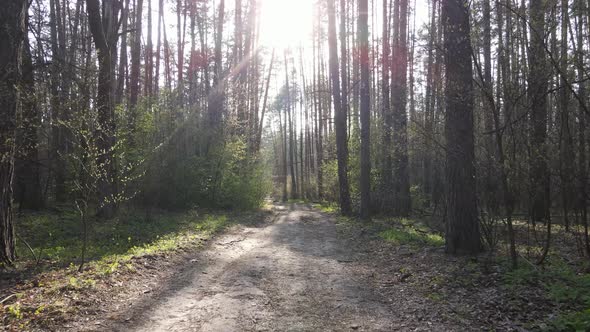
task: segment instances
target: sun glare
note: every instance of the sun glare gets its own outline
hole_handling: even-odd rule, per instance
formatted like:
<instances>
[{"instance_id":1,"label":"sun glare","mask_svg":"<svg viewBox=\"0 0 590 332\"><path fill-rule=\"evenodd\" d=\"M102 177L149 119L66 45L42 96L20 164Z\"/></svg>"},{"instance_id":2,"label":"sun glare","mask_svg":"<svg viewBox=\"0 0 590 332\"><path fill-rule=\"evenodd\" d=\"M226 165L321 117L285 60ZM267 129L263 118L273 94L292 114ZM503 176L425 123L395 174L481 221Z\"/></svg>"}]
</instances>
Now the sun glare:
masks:
<instances>
[{"instance_id":1,"label":"sun glare","mask_svg":"<svg viewBox=\"0 0 590 332\"><path fill-rule=\"evenodd\" d=\"M263 0L261 10L261 41L264 46L278 48L286 48L296 46L308 39L312 31L313 17L313 0Z\"/></svg>"}]
</instances>

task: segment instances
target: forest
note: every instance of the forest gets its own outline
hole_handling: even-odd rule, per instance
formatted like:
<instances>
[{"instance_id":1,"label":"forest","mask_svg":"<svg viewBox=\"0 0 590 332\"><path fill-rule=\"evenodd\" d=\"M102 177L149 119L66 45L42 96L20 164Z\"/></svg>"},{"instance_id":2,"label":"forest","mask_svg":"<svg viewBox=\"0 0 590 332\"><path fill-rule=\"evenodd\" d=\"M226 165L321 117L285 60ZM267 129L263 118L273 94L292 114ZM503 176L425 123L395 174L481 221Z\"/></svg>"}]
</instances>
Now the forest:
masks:
<instances>
[{"instance_id":1,"label":"forest","mask_svg":"<svg viewBox=\"0 0 590 332\"><path fill-rule=\"evenodd\" d=\"M590 1L578 0L2 0L0 16L0 330L13 331L393 331L590 331L590 236L588 211L590 194L590 96Z\"/></svg>"}]
</instances>

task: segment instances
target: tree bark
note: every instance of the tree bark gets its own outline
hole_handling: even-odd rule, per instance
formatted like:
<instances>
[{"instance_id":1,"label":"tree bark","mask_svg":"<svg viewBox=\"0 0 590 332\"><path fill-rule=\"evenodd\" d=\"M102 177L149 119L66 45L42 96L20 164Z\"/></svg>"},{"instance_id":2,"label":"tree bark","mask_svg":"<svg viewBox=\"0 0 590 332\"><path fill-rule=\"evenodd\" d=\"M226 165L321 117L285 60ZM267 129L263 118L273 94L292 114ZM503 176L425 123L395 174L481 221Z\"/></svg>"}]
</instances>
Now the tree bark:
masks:
<instances>
[{"instance_id":1,"label":"tree bark","mask_svg":"<svg viewBox=\"0 0 590 332\"><path fill-rule=\"evenodd\" d=\"M407 30L408 0L399 0L399 15L397 33L397 37L394 41L395 45L394 58L394 73L392 89L393 115L393 165L394 183L393 203L395 215L400 216L408 216L411 210L410 187L409 181L408 156L407 112L407 67L408 63Z\"/></svg>"},{"instance_id":2,"label":"tree bark","mask_svg":"<svg viewBox=\"0 0 590 332\"><path fill-rule=\"evenodd\" d=\"M206 151L208 153L210 147L214 140L214 138L220 134L220 130L223 111L224 99L224 86L222 77L222 51L223 29L225 14L225 1L221 0L219 6L219 11L217 21L217 28L215 38L214 63L214 71L213 86L212 90L209 94L208 107L208 121L209 127L207 130L209 131L207 140Z\"/></svg>"},{"instance_id":3,"label":"tree bark","mask_svg":"<svg viewBox=\"0 0 590 332\"><path fill-rule=\"evenodd\" d=\"M560 176L562 184L562 206L564 218L565 231L569 231L570 222L569 218L570 204L573 199L572 192L572 183L574 171L572 160L574 160L573 143L573 139L570 127L569 95L567 86L568 64L568 39L569 13L568 0L561 0L561 29L560 52L560 70L562 74L560 79L559 102L560 124Z\"/></svg>"},{"instance_id":4,"label":"tree bark","mask_svg":"<svg viewBox=\"0 0 590 332\"><path fill-rule=\"evenodd\" d=\"M116 178L116 169L114 152L115 144L114 83L115 83L114 66L117 49L119 14L121 6L120 2L113 0L103 0L102 11L98 0L86 0L89 26L97 51L99 66L96 107L98 123L95 134L98 148L101 152L97 162L100 173L98 185L99 199L99 204L97 215L104 218L112 218L116 211L116 199L117 195Z\"/></svg>"},{"instance_id":5,"label":"tree bark","mask_svg":"<svg viewBox=\"0 0 590 332\"><path fill-rule=\"evenodd\" d=\"M339 190L339 197L341 213L344 215L349 215L352 213L349 189L348 176L348 167L347 163L348 155L346 119L347 115L343 110L340 87L339 70L337 47L335 9L334 0L327 0L328 6L328 15L329 21L328 36L329 42L329 61L335 117L336 143L338 168Z\"/></svg>"},{"instance_id":6,"label":"tree bark","mask_svg":"<svg viewBox=\"0 0 590 332\"><path fill-rule=\"evenodd\" d=\"M549 174L547 162L547 117L548 113L547 106L547 72L544 35L546 9L543 1L531 1L530 6L530 31L529 74L529 89L528 93L531 103L531 135L530 139L531 145L530 183L532 187L531 208L531 219L534 225L539 222L544 223L549 222L550 196Z\"/></svg>"},{"instance_id":7,"label":"tree bark","mask_svg":"<svg viewBox=\"0 0 590 332\"><path fill-rule=\"evenodd\" d=\"M445 131L446 143L447 208L446 221L446 252L454 254L473 254L481 251L480 234L476 202L475 166L473 116L474 99L473 92L469 13L469 0L448 0L442 2L442 22L444 22L445 46L446 91L445 95L446 109Z\"/></svg>"},{"instance_id":8,"label":"tree bark","mask_svg":"<svg viewBox=\"0 0 590 332\"><path fill-rule=\"evenodd\" d=\"M35 86L35 82L34 71L30 46L26 39L23 46L22 63L22 87L23 87L21 99L22 105L22 121L17 138L18 151L21 151L18 159L16 163L17 187L17 200L19 204L19 209L40 210L44 204L41 182L39 154L39 142L38 131L41 125L41 115L38 104Z\"/></svg>"},{"instance_id":9,"label":"tree bark","mask_svg":"<svg viewBox=\"0 0 590 332\"><path fill-rule=\"evenodd\" d=\"M128 124L129 136L131 140L130 142L133 146L134 143L132 139L135 130L135 126L137 115L137 105L140 92L140 84L139 80L140 76L141 54L141 46L142 26L143 16L142 18L143 6L143 0L137 0L135 10L135 23L133 35L133 43L131 51L131 65L129 94L129 111Z\"/></svg>"},{"instance_id":10,"label":"tree bark","mask_svg":"<svg viewBox=\"0 0 590 332\"><path fill-rule=\"evenodd\" d=\"M61 103L63 96L60 91L62 90L61 71L60 64L63 64L64 55L64 51L61 47L62 43L59 41L64 37L60 37L60 31L58 28L61 24L59 4L54 0L49 1L50 9L50 18L51 26L50 30L52 57L50 91L51 95L50 99L51 109L52 131L52 157L55 182L55 201L62 202L66 201L66 170L64 158L65 158L65 145L64 140L65 128L61 122L65 119L65 110Z\"/></svg>"},{"instance_id":11,"label":"tree bark","mask_svg":"<svg viewBox=\"0 0 590 332\"><path fill-rule=\"evenodd\" d=\"M359 38L360 64L361 73L360 102L361 141L360 162L360 188L361 194L360 215L361 219L366 220L370 219L370 173L371 169L370 156L370 86L369 65L368 42L368 0L359 0L358 33ZM386 12L386 7L383 11Z\"/></svg>"},{"instance_id":12,"label":"tree bark","mask_svg":"<svg viewBox=\"0 0 590 332\"><path fill-rule=\"evenodd\" d=\"M20 80L24 41L26 37L26 26L28 2L23 0L14 0L4 3L0 10L0 62L0 199L0 263L11 265L15 258L15 240L12 205L13 197L13 180L16 132L16 122L21 104L18 86Z\"/></svg>"},{"instance_id":13,"label":"tree bark","mask_svg":"<svg viewBox=\"0 0 590 332\"><path fill-rule=\"evenodd\" d=\"M290 163L289 163L291 179L291 196L294 200L298 198L297 182L295 168L296 159L295 146L293 123L291 108L291 94L289 81L288 62L287 55L287 51L285 51L284 58L285 73L286 99L286 123L285 125L286 127L288 122L288 133L286 128L286 134L289 138L288 149Z\"/></svg>"}]
</instances>

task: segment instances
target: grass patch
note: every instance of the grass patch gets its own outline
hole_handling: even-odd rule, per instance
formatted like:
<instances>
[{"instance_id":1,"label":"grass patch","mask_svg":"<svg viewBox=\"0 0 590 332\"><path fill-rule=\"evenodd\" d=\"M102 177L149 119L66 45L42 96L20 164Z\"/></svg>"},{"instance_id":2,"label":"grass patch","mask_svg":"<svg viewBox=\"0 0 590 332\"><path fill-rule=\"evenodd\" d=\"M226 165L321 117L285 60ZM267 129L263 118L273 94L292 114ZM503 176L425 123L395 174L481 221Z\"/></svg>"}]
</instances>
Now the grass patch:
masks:
<instances>
[{"instance_id":1,"label":"grass patch","mask_svg":"<svg viewBox=\"0 0 590 332\"><path fill-rule=\"evenodd\" d=\"M503 276L504 286L512 290L528 287L537 287L541 289L546 299L567 309L554 319L548 322L548 331L590 331L590 276L586 273L577 273L574 268L562 260L552 258L545 263L542 267L536 267L526 264L521 264L519 268L508 271Z\"/></svg>"},{"instance_id":2,"label":"grass patch","mask_svg":"<svg viewBox=\"0 0 590 332\"><path fill-rule=\"evenodd\" d=\"M112 220L89 220L89 234L87 254L87 260L96 262L102 271L117 270L113 262L123 262L134 256L159 253L176 249L196 242L200 239L209 237L229 224L229 217L224 214L208 214L200 215L194 211L183 213L160 213L146 218L145 213L127 212ZM38 258L43 262L51 265L66 266L72 263L77 263L80 257L82 245L82 227L74 211L67 211L62 213L25 215L18 220L17 231L22 238L30 245ZM31 262L33 258L29 250L22 241L18 241L17 251L21 256L19 260L21 264Z\"/></svg>"},{"instance_id":3,"label":"grass patch","mask_svg":"<svg viewBox=\"0 0 590 332\"><path fill-rule=\"evenodd\" d=\"M89 220L89 237L85 267L82 272L78 272L82 243L82 226L74 212L67 210L60 213L38 213L21 216L18 220L18 266L8 272L23 277L14 285L8 285L4 291L17 294L4 305L4 323L18 330L29 330L31 326L40 326L53 331L56 324L70 319L78 310L85 309L89 310L95 306L96 297L112 296L110 287L121 287L127 282L142 282L131 276L143 267L158 269L175 258L178 250L196 249L215 234L233 224L257 225L265 221L270 211L260 210L250 213L242 211L238 214L226 214L222 212L212 212L200 214L193 210L181 213L159 212L147 217L145 211L123 211L118 218L110 220ZM26 241L40 260L38 265L22 240Z\"/></svg>"},{"instance_id":4,"label":"grass patch","mask_svg":"<svg viewBox=\"0 0 590 332\"><path fill-rule=\"evenodd\" d=\"M336 204L324 202L325 203L314 203L313 202L312 207L321 211L321 212L328 213L337 213L339 212L339 208Z\"/></svg>"},{"instance_id":5,"label":"grass patch","mask_svg":"<svg viewBox=\"0 0 590 332\"><path fill-rule=\"evenodd\" d=\"M444 245L444 239L441 235L431 232L429 228L422 224L410 219L405 218L393 221L398 224L378 234L386 241L398 245L427 246L440 246Z\"/></svg>"}]
</instances>

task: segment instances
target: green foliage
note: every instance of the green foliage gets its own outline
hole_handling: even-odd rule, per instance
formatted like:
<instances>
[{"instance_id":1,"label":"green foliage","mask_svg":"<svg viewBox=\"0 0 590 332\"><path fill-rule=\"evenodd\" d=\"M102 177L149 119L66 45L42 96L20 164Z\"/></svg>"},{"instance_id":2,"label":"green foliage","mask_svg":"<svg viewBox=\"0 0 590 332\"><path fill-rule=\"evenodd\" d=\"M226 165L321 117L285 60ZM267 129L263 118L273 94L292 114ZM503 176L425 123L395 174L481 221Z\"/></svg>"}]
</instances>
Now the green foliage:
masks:
<instances>
[{"instance_id":1,"label":"green foliage","mask_svg":"<svg viewBox=\"0 0 590 332\"><path fill-rule=\"evenodd\" d=\"M396 221L400 224L393 227L380 233L381 237L388 242L398 245L427 246L440 246L444 245L444 239L441 235L430 232L427 228L411 220L405 218Z\"/></svg>"},{"instance_id":2,"label":"green foliage","mask_svg":"<svg viewBox=\"0 0 590 332\"><path fill-rule=\"evenodd\" d=\"M426 207L427 205L427 198L422 189L419 185L414 185L410 187L411 202L414 210L418 209L422 209Z\"/></svg>"},{"instance_id":3,"label":"green foliage","mask_svg":"<svg viewBox=\"0 0 590 332\"><path fill-rule=\"evenodd\" d=\"M338 172L337 159L333 158L332 160L327 160L323 163L322 170L323 171L324 199L330 202L338 202L339 192Z\"/></svg>"},{"instance_id":4,"label":"green foliage","mask_svg":"<svg viewBox=\"0 0 590 332\"><path fill-rule=\"evenodd\" d=\"M505 273L503 277L506 285L511 288L522 286L539 285L545 290L548 298L553 301L561 303L576 303L590 306L590 275L586 274L578 274L569 266L564 262L553 259L549 261L545 266L539 268L523 264L516 269L511 270Z\"/></svg>"},{"instance_id":5,"label":"green foliage","mask_svg":"<svg viewBox=\"0 0 590 332\"><path fill-rule=\"evenodd\" d=\"M313 207L325 213L337 213L338 211L339 210L337 205L333 203L315 203L311 205L313 206Z\"/></svg>"},{"instance_id":6,"label":"green foliage","mask_svg":"<svg viewBox=\"0 0 590 332\"><path fill-rule=\"evenodd\" d=\"M542 268L523 264L519 268L508 271L503 276L505 286L513 290L522 287L532 287L536 286L541 288L546 298L550 301L571 307L581 307L590 308L590 275L583 273L578 273L567 264L561 260L551 259ZM555 331L586 331L590 330L590 309L580 311L564 313L549 323L552 327L548 330Z\"/></svg>"},{"instance_id":7,"label":"green foliage","mask_svg":"<svg viewBox=\"0 0 590 332\"><path fill-rule=\"evenodd\" d=\"M73 276L69 278L69 280L68 284L69 288L78 290L79 289L93 288L96 284L96 280L92 279L80 279Z\"/></svg>"},{"instance_id":8,"label":"green foliage","mask_svg":"<svg viewBox=\"0 0 590 332\"><path fill-rule=\"evenodd\" d=\"M159 168L159 174L151 175L160 180L148 184L145 195L156 197L160 206L169 208L182 209L197 207L209 207L239 209L252 209L261 207L271 188L270 176L267 176L264 166L257 160L253 159L247 155L246 144L239 140L214 148L207 156L195 156L181 160L168 159L165 166Z\"/></svg>"},{"instance_id":9,"label":"green foliage","mask_svg":"<svg viewBox=\"0 0 590 332\"><path fill-rule=\"evenodd\" d=\"M590 308L582 311L566 314L560 316L552 322L551 327L546 330L550 331L571 331L582 332L590 330Z\"/></svg>"},{"instance_id":10,"label":"green foliage","mask_svg":"<svg viewBox=\"0 0 590 332\"><path fill-rule=\"evenodd\" d=\"M16 304L10 305L8 307L8 312L13 318L17 319L21 319L23 318L23 314L21 310L21 307L19 303L14 303Z\"/></svg>"},{"instance_id":11,"label":"green foliage","mask_svg":"<svg viewBox=\"0 0 590 332\"><path fill-rule=\"evenodd\" d=\"M144 212L123 211L119 216L111 220L90 223L88 250L88 259L100 262L98 268L102 274L110 274L120 268L121 258L174 250L181 246L199 242L198 239L208 237L226 226L230 221L226 215L218 214L206 214L200 215L194 211L179 213L153 214L148 221ZM79 259L82 243L79 233L81 227L75 214L71 209L61 214L32 214L21 217L17 226L17 231L31 246L36 254L41 260L65 266ZM20 254L30 256L30 252L21 241L17 241L17 249Z\"/></svg>"},{"instance_id":12,"label":"green foliage","mask_svg":"<svg viewBox=\"0 0 590 332\"><path fill-rule=\"evenodd\" d=\"M397 245L404 245L408 244L413 245L418 245L439 246L444 245L444 240L440 235L432 234L425 234L416 232L414 229L404 230L394 228L387 230L380 233L380 236L387 241L393 243Z\"/></svg>"}]
</instances>

